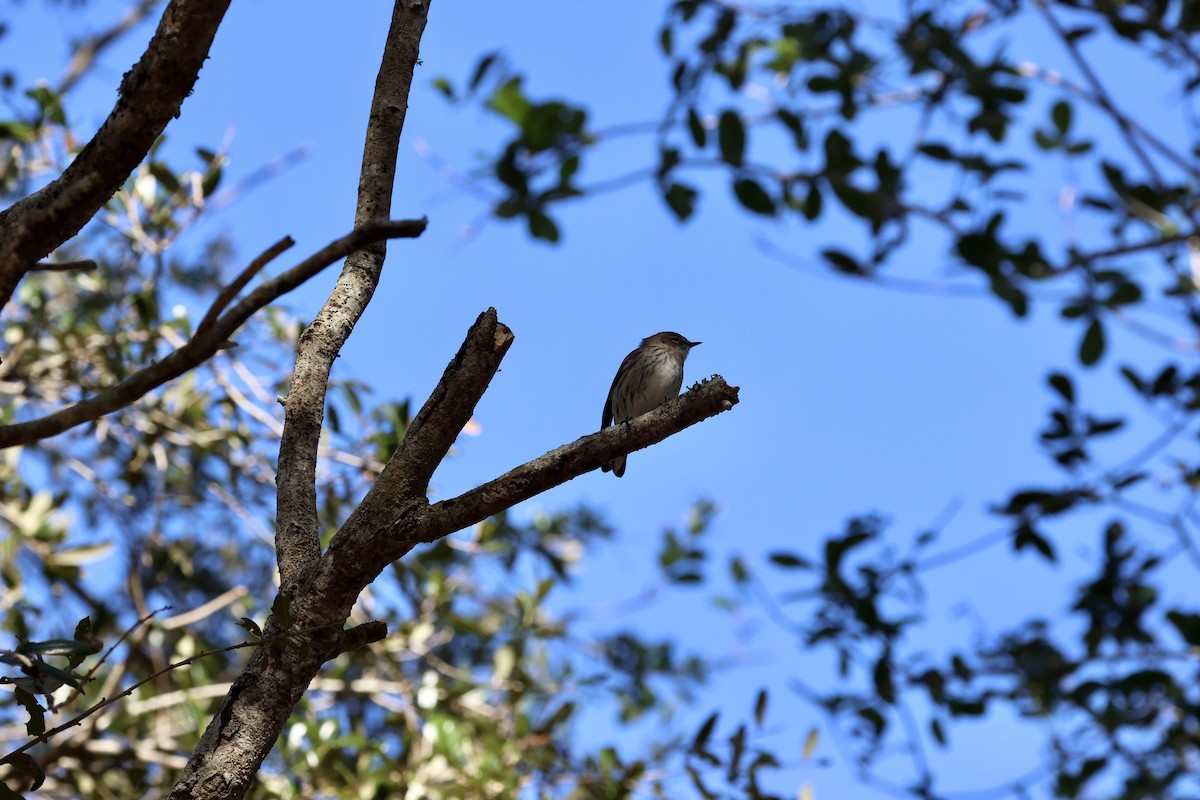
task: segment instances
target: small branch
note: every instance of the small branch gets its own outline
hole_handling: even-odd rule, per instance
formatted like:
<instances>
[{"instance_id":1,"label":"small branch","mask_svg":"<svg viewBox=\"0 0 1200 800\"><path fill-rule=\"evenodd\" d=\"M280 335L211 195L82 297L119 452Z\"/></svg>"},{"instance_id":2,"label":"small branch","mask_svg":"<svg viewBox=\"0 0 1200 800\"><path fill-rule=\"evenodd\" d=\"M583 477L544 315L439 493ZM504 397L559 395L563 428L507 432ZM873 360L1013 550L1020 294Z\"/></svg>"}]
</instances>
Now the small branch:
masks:
<instances>
[{"instance_id":1,"label":"small branch","mask_svg":"<svg viewBox=\"0 0 1200 800\"><path fill-rule=\"evenodd\" d=\"M89 717L124 698L128 697L141 687L163 675L206 657L246 648L256 648L262 645L308 633L313 631L285 631L285 632L251 641L247 641L221 648L203 651L181 660L167 665L109 698L105 698L60 725L46 731L0 758L0 764L6 763L15 756L71 728L79 725Z\"/></svg>"},{"instance_id":2,"label":"small branch","mask_svg":"<svg viewBox=\"0 0 1200 800\"><path fill-rule=\"evenodd\" d=\"M382 505L393 509L397 501L425 498L430 478L473 413L514 339L512 332L497 320L496 309L490 308L479 316L468 332L462 345L427 401L408 427L403 439L355 513L361 522Z\"/></svg>"},{"instance_id":3,"label":"small branch","mask_svg":"<svg viewBox=\"0 0 1200 800\"><path fill-rule=\"evenodd\" d=\"M495 308L488 308L473 323L457 353L448 365L435 389L407 429L403 439L362 501L354 510L330 544L330 554L345 547L363 547L362 536L388 528L396 520L398 508L414 505L425 506L429 480L478 404L514 339L511 329L498 322ZM344 579L340 582L356 596L373 577ZM388 561L371 558L369 564L382 569Z\"/></svg>"},{"instance_id":4,"label":"small branch","mask_svg":"<svg viewBox=\"0 0 1200 800\"><path fill-rule=\"evenodd\" d=\"M1016 67L1023 76L1035 78L1049 85L1063 88L1069 93L1111 114L1111 110L1104 107L1103 102L1086 88L1065 78L1057 71L1045 69L1033 62L1023 62ZM1194 176L1200 175L1195 163L1177 151L1149 130L1118 110L1116 117L1124 125L1131 129L1163 158L1171 162L1176 166Z\"/></svg>"},{"instance_id":5,"label":"small branch","mask_svg":"<svg viewBox=\"0 0 1200 800\"><path fill-rule=\"evenodd\" d=\"M387 636L388 629L386 623L380 620L370 620L343 632L341 644L342 652L348 652L381 640Z\"/></svg>"},{"instance_id":6,"label":"small branch","mask_svg":"<svg viewBox=\"0 0 1200 800\"><path fill-rule=\"evenodd\" d=\"M432 505L421 514L419 542L431 542L481 521L507 508L595 469L617 457L649 447L697 423L730 409L739 402L738 387L729 386L721 376L713 376L672 401L626 424L619 424L553 450L455 498Z\"/></svg>"},{"instance_id":7,"label":"small branch","mask_svg":"<svg viewBox=\"0 0 1200 800\"><path fill-rule=\"evenodd\" d=\"M248 595L249 591L245 585L238 585L196 608L163 620L161 624L162 629L168 631L189 626L207 618L223 608Z\"/></svg>"},{"instance_id":8,"label":"small branch","mask_svg":"<svg viewBox=\"0 0 1200 800\"><path fill-rule=\"evenodd\" d=\"M197 327L193 338L201 336L214 325L220 314L247 284L257 274L272 260L295 244L294 240L289 236L285 236L270 247L251 262L232 282L222 289Z\"/></svg>"},{"instance_id":9,"label":"small branch","mask_svg":"<svg viewBox=\"0 0 1200 800\"><path fill-rule=\"evenodd\" d=\"M430 506L424 498L392 497L386 509L373 508L368 514L356 510L332 539L312 588L329 606L349 608L363 588L389 564L420 543L431 542L465 528L518 503L597 468L615 458L650 446L703 420L732 408L738 401L738 388L729 386L721 376L714 376L648 414L584 437L549 452L463 494Z\"/></svg>"},{"instance_id":10,"label":"small branch","mask_svg":"<svg viewBox=\"0 0 1200 800\"><path fill-rule=\"evenodd\" d=\"M316 496L316 465L325 409L325 401L333 362L364 312L380 280L386 250L385 246L356 251L349 258L329 298L301 337L285 406L284 430L280 444L277 480L276 547L281 583L285 594L320 557L319 530ZM427 20L430 0L396 0L372 99L361 164L355 221L357 226L390 214L399 142L406 114L414 70L419 60L419 45Z\"/></svg>"},{"instance_id":11,"label":"small branch","mask_svg":"<svg viewBox=\"0 0 1200 800\"><path fill-rule=\"evenodd\" d=\"M154 389L179 376L205 361L225 346L229 338L256 312L309 279L334 262L369 243L385 238L416 237L424 230L425 220L374 221L335 241L299 264L259 286L203 332L198 331L188 343L112 387L78 403L39 419L0 427L0 449L32 443L53 436L127 406Z\"/></svg>"},{"instance_id":12,"label":"small branch","mask_svg":"<svg viewBox=\"0 0 1200 800\"><path fill-rule=\"evenodd\" d=\"M91 682L99 669L108 659L117 647L157 614L171 607L167 606L150 612L138 619L119 636L97 661L84 675L80 682L81 686ZM75 688L63 702L63 706L71 702L82 693L81 689Z\"/></svg>"},{"instance_id":13,"label":"small branch","mask_svg":"<svg viewBox=\"0 0 1200 800\"><path fill-rule=\"evenodd\" d=\"M94 271L98 269L98 264L93 260L84 260L60 262L38 262L31 267L29 271L39 271L43 272L58 271Z\"/></svg>"},{"instance_id":14,"label":"small branch","mask_svg":"<svg viewBox=\"0 0 1200 800\"><path fill-rule=\"evenodd\" d=\"M1072 266L1088 264L1095 261L1163 248L1178 244L1186 243L1190 240L1200 239L1200 230L1170 235L1135 243L1120 245L1096 251L1071 254L1067 263Z\"/></svg>"},{"instance_id":15,"label":"small branch","mask_svg":"<svg viewBox=\"0 0 1200 800\"><path fill-rule=\"evenodd\" d=\"M1130 122L1118 109L1094 70L1082 54L1075 40L1070 37L1048 7L1046 0L1036 0L1035 5L1045 19L1048 25L1059 39L1093 91L1099 106L1106 111L1117 125L1127 145L1137 158L1158 187L1163 185L1163 180L1157 168L1141 145Z\"/></svg>"},{"instance_id":16,"label":"small branch","mask_svg":"<svg viewBox=\"0 0 1200 800\"><path fill-rule=\"evenodd\" d=\"M141 0L136 5L129 9L120 20L102 33L91 36L77 44L74 49L65 75L57 88L56 93L66 95L75 85L93 66L98 55L117 41L126 33L147 17L161 0Z\"/></svg>"}]
</instances>

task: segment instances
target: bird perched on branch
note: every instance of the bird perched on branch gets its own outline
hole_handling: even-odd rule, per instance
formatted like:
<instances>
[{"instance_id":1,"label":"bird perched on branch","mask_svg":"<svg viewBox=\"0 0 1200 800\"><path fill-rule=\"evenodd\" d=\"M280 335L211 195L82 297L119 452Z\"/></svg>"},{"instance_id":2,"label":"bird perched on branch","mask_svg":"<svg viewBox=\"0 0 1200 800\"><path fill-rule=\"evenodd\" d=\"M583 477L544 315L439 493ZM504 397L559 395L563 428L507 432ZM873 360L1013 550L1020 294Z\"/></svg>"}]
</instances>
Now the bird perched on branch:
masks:
<instances>
[{"instance_id":1,"label":"bird perched on branch","mask_svg":"<svg viewBox=\"0 0 1200 800\"><path fill-rule=\"evenodd\" d=\"M601 431L615 423L622 423L649 412L678 395L682 386L684 363L690 350L702 342L691 342L677 332L659 332L642 340L641 344L625 357L616 374L604 405ZM612 471L618 478L624 474L627 456L620 456L602 467L603 472Z\"/></svg>"}]
</instances>

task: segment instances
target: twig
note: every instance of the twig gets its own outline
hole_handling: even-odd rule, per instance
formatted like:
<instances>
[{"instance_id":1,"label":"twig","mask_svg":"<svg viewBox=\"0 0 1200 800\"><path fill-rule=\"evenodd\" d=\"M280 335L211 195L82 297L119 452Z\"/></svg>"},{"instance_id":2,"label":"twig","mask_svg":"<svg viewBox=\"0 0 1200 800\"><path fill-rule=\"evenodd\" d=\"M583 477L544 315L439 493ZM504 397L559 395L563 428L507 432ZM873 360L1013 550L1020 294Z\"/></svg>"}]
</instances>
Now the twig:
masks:
<instances>
[{"instance_id":1,"label":"twig","mask_svg":"<svg viewBox=\"0 0 1200 800\"><path fill-rule=\"evenodd\" d=\"M294 240L289 236L285 236L259 255L230 283L222 289L197 327L193 338L202 336L215 324L220 314L254 276L263 269L266 265L295 244Z\"/></svg>"},{"instance_id":2,"label":"twig","mask_svg":"<svg viewBox=\"0 0 1200 800\"><path fill-rule=\"evenodd\" d=\"M103 654L98 660L84 675L80 683L85 684L91 681L100 667L105 663L114 650L143 625L156 615L169 608L170 606L157 609L146 614L137 620L121 634L118 638ZM77 688L64 700L63 705L67 704L82 692Z\"/></svg>"},{"instance_id":3,"label":"twig","mask_svg":"<svg viewBox=\"0 0 1200 800\"><path fill-rule=\"evenodd\" d=\"M0 448L30 444L125 407L154 389L199 365L227 345L228 338L256 312L306 281L337 260L367 244L387 238L416 237L424 230L425 224L423 220L375 221L362 226L328 245L299 264L276 277L262 283L232 308L227 311L206 331L197 333L186 344L115 385L91 397L39 419L0 427Z\"/></svg>"},{"instance_id":4,"label":"twig","mask_svg":"<svg viewBox=\"0 0 1200 800\"><path fill-rule=\"evenodd\" d=\"M165 630L172 630L188 626L208 617L239 599L248 595L250 591L243 584L232 588L204 604L187 612L162 620L161 627Z\"/></svg>"},{"instance_id":5,"label":"twig","mask_svg":"<svg viewBox=\"0 0 1200 800\"><path fill-rule=\"evenodd\" d=\"M134 6L116 23L102 33L91 36L77 44L72 55L66 72L56 90L59 95L68 93L94 64L98 55L147 17L160 0L142 0Z\"/></svg>"},{"instance_id":6,"label":"twig","mask_svg":"<svg viewBox=\"0 0 1200 800\"><path fill-rule=\"evenodd\" d=\"M202 658L246 648L257 647L267 643L313 632L318 629L311 629L302 631L287 631L253 641L247 641L217 649L203 651L181 660L167 665L110 698L105 698L74 717L59 725L44 732L28 742L0 758L0 764L7 763L15 756L39 744L68 729L79 725L87 718L122 699L129 696L139 688L169 672L190 664Z\"/></svg>"},{"instance_id":7,"label":"twig","mask_svg":"<svg viewBox=\"0 0 1200 800\"><path fill-rule=\"evenodd\" d=\"M1127 118L1119 111L1095 72L1080 51L1078 45L1066 32L1048 7L1046 0L1037 0L1035 5L1057 37L1061 40L1069 55L1092 89L1096 97L1097 104L1109 114L1120 130L1127 144L1141 163L1148 174L1158 186L1163 186L1163 180L1157 168L1143 148Z\"/></svg>"},{"instance_id":8,"label":"twig","mask_svg":"<svg viewBox=\"0 0 1200 800\"><path fill-rule=\"evenodd\" d=\"M50 272L51 271L93 271L99 268L96 261L88 259L83 260L60 262L38 262L31 267L30 271Z\"/></svg>"}]
</instances>

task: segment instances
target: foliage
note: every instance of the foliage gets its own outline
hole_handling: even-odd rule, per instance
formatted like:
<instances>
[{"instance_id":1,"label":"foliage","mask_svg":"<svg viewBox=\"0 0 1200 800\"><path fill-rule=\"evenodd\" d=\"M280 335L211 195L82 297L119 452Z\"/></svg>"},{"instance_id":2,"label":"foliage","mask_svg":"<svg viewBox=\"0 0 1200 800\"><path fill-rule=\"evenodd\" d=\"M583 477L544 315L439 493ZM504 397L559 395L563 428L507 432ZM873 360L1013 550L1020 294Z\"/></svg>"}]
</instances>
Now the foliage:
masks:
<instances>
[{"instance_id":1,"label":"foliage","mask_svg":"<svg viewBox=\"0 0 1200 800\"><path fill-rule=\"evenodd\" d=\"M939 530L921 531L905 543L878 517L855 518L813 555L780 551L759 571L735 557L730 569L748 604L759 606L809 652L827 652L842 679L834 688L797 681L795 688L846 735L844 754L867 784L892 796L949 797L924 751L952 749L956 730L994 715L1025 719L1043 737L1043 767L996 788L993 795L1023 797L1035 786L1058 797L1187 798L1199 791L1192 766L1200 752L1196 606L1178 596L1200 565L1195 448L1200 377L1176 352L1195 353L1200 332L1195 265L1199 257L1197 118L1189 115L1181 130L1162 131L1140 121L1136 98L1113 96L1097 51L1153 76L1155 96L1191 108L1200 82L1200 17L1193 3L1158 0L1117 3L1072 0L969 3L948 0L900 4L770 3L681 0L668 4L658 38L672 95L661 120L589 129L585 105L554 99L573 122L548 126L505 110L545 106L522 92L530 82L495 53L482 58L461 95L443 78L452 99L477 97L515 126L510 142L474 174L481 188L497 183L497 217L543 218L564 202L648 180L658 188L668 212L683 223L696 219L707 194L724 186L743 211L791 225L857 225L858 246L817 246L812 256L835 274L887 287L989 293L1020 319L1039 303L1078 329L1078 362L1084 373L1105 364L1117 333L1157 345L1159 362L1108 364L1129 388L1125 408L1097 410L1085 406L1076 369L1047 376L1056 405L1039 437L1046 454L1062 471L1062 485L1017 487L993 506L1001 527L960 548L938 550ZM926 583L931 571L1008 543L1014 553L1056 563L1068 520L1097 518L1101 518L1093 574L1076 584L1068 609L1078 627L1038 617L958 647L930 648L912 643L931 610ZM654 162L625 175L587 182L589 157L615 138L635 133L654 139ZM1033 208L1030 175L1066 175L1057 204L1074 237L1056 233ZM1047 33L1058 47L1030 62L1008 54L1030 30ZM755 588L772 571L795 577L796 588L765 602ZM773 249L772 254L809 269L810 256ZM1153 465L1168 452L1174 469L1154 475ZM1113 461L1115 440L1136 455ZM896 766L896 752L911 753L911 764Z\"/></svg>"}]
</instances>

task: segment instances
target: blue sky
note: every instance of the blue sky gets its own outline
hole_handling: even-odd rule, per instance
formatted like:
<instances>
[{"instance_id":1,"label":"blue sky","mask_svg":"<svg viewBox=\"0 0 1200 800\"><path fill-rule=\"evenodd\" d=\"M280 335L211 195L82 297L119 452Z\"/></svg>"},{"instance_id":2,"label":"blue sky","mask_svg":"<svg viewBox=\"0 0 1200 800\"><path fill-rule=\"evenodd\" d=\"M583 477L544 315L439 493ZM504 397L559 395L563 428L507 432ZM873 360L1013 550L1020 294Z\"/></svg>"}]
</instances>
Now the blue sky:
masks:
<instances>
[{"instance_id":1,"label":"blue sky","mask_svg":"<svg viewBox=\"0 0 1200 800\"><path fill-rule=\"evenodd\" d=\"M654 43L662 9L655 2L443 2L433 6L402 145L393 217L429 216L430 229L419 241L392 243L381 288L337 365L338 377L359 377L376 387L376 399L425 398L479 311L494 305L517 339L476 414L483 435L463 439L434 478L439 496L453 495L597 427L605 393L620 359L646 335L668 329L705 343L690 356L685 385L717 372L742 389L739 407L631 458L624 480L592 472L522 506L522 514L585 502L604 511L621 533L615 544L587 557L580 597L598 604L633 596L654 579L654 554L663 525L680 525L691 502L709 497L721 507L710 541L717 552L742 552L755 568L771 550L812 552L852 514L880 511L900 543L937 519L951 501L962 502L940 545L953 546L1001 526L985 509L1015 486L1061 482L1035 444L1051 398L1043 381L1048 370L1072 365L1079 329L1062 325L1048 305L1019 323L995 300L896 293L834 278L769 257L758 241L806 255L831 242L852 247L863 234L835 217L815 227L755 220L737 212L723 183L708 181L698 215L685 227L674 222L649 184L562 209L563 245L534 244L520 226L480 220L486 207L451 184L413 149L418 139L448 165L465 173L501 139L503 125L477 108L451 108L430 86L441 75L461 84L481 53L497 49L530 77L525 88L534 98L561 95L587 103L595 127L657 118L668 96L667 72ZM214 145L232 131L230 181L299 146L310 148L307 160L205 221L190 235L197 244L215 232L229 233L244 261L287 233L303 255L350 230L366 113L391 4L290 4L233 3L197 86L167 136L176 167L188 166L192 147ZM1011 570L1006 545L929 575L932 650L967 643L981 623L994 632L1031 614L1056 614L1066 607L1065 581L1080 575L1100 542L1095 517L1077 525L1056 569L1026 557ZM753 664L717 678L705 702L745 718L760 684L773 687L774 746L797 755L804 732L820 719L786 690L795 674L817 684L830 665L767 626L751 642ZM122 4L95 0L81 10L72 5L17 4L0 53L5 64L19 64L18 84L59 76L67 40L107 25ZM963 734L946 773L948 789L984 788L1035 765L1035 737L989 718L989 728ZM705 594L681 591L628 621L647 633L670 634L712 656L740 648L733 621L707 607ZM80 131L104 118L119 80L150 34L144 25L77 89L70 108ZM1121 102L1134 103L1143 121L1172 136L1182 120L1167 95L1144 90L1146 73L1100 50L1098 63ZM1062 171L1022 176L1032 231L1055 244L1088 233L1055 209ZM863 796L827 737L817 751L831 766L788 771L786 782L812 781L819 797ZM649 162L653 144L633 138L615 143L585 167L584 185ZM900 257L896 274L955 279L950 253L934 238ZM1043 29L1029 24L1006 47L1062 66L1063 60ZM336 267L288 297L288 305L306 318L316 311L336 277ZM1086 401L1126 402L1106 373L1097 370L1083 385ZM1109 361L1146 359L1143 345L1119 338ZM866 126L863 136L884 141L892 128ZM772 587L786 590L785 576L767 572ZM1087 132L1106 142L1111 134L1097 126Z\"/></svg>"}]
</instances>

